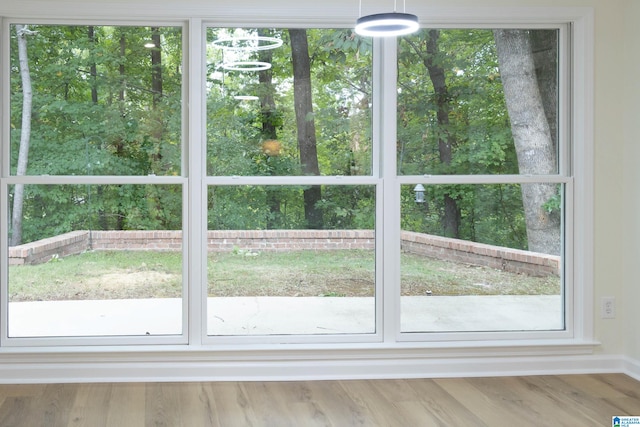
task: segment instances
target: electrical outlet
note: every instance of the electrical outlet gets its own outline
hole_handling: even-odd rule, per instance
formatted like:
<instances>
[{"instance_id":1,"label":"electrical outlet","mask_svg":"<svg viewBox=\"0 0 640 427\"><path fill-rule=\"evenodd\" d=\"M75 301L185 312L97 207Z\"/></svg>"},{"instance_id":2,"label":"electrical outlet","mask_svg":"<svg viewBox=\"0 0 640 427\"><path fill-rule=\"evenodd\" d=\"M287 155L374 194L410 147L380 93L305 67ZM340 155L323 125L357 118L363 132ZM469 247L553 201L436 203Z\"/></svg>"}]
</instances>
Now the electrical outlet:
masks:
<instances>
[{"instance_id":1,"label":"electrical outlet","mask_svg":"<svg viewBox=\"0 0 640 427\"><path fill-rule=\"evenodd\" d=\"M602 297L601 302L601 317L604 319L615 319L615 297Z\"/></svg>"}]
</instances>

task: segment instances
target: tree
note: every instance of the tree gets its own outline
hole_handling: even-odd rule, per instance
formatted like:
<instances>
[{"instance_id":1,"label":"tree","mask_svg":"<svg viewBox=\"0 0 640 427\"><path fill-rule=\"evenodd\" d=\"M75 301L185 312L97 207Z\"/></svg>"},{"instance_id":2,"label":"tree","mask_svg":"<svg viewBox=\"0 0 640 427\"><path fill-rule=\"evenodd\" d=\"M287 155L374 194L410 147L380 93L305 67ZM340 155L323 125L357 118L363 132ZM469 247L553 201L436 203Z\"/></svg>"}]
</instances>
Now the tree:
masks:
<instances>
[{"instance_id":1,"label":"tree","mask_svg":"<svg viewBox=\"0 0 640 427\"><path fill-rule=\"evenodd\" d=\"M28 168L30 175L147 175L153 173L160 175L177 174L180 168L181 104L181 36L178 28L160 27L161 38L168 46L161 51L162 96L157 97L154 110L152 60L149 49L142 46L150 38L150 28L139 27L34 25L29 27L38 36L29 38L29 68L33 94L31 111ZM182 217L173 213L181 208L181 189L176 186L153 186L131 185L25 185L22 218L22 243L77 229L98 228L174 229L181 226ZM20 124L24 96L19 64L19 38L13 37L11 45L11 149L13 172L18 174L19 142L26 127ZM154 139L154 131L160 139Z\"/></svg>"},{"instance_id":2,"label":"tree","mask_svg":"<svg viewBox=\"0 0 640 427\"><path fill-rule=\"evenodd\" d=\"M558 144L557 137L558 119L557 121L558 105L558 78L557 74L558 66L558 37L557 30L538 30L529 32L531 47L536 73L536 78L549 128L553 142L554 152L557 152Z\"/></svg>"},{"instance_id":3,"label":"tree","mask_svg":"<svg viewBox=\"0 0 640 427\"><path fill-rule=\"evenodd\" d=\"M268 176L309 175L299 141L298 125L304 126L306 120L312 120L315 129L307 133L314 138L315 152L313 157L319 171L311 173L326 175L369 174L371 170L370 84L371 62L370 41L355 36L351 30L306 29L307 50L311 94L305 120L296 117L296 92L300 87L300 79L294 83L291 48L292 40L288 30L266 29L209 29L208 38L212 43L209 60L207 108L208 120L208 171L214 175ZM361 195L355 196L358 191L374 194L371 188L334 186L310 189L303 186L265 185L231 191L215 187L215 203L211 205L210 226L216 228L240 227L250 223L250 228L311 228L308 214L312 208L320 211L322 228L354 227L353 222L364 223L365 218L372 222L373 203ZM234 54L229 52L232 35L251 38L256 35L283 40L282 48L240 49ZM222 65L226 61L239 59L271 64L270 68L253 72L226 71ZM322 198L311 202L305 200L305 190L319 190ZM259 96L257 101L233 99L235 94ZM216 46L217 39L229 44L226 48Z\"/></svg>"},{"instance_id":4,"label":"tree","mask_svg":"<svg viewBox=\"0 0 640 427\"><path fill-rule=\"evenodd\" d=\"M316 134L313 108L309 50L306 29L288 29L291 41L292 60L294 83L294 99L297 130L297 136L302 172L306 175L320 175L316 143ZM311 186L304 190L305 217L310 229L319 229L323 227L322 212L316 204L322 200L321 186Z\"/></svg>"},{"instance_id":5,"label":"tree","mask_svg":"<svg viewBox=\"0 0 640 427\"><path fill-rule=\"evenodd\" d=\"M97 74L97 65L95 60L92 60L90 64L91 88L91 98L94 105L98 104ZM88 26L88 38L91 45L95 46L96 42L95 35L95 30L94 26Z\"/></svg>"},{"instance_id":6,"label":"tree","mask_svg":"<svg viewBox=\"0 0 640 427\"><path fill-rule=\"evenodd\" d=\"M20 144L16 174L18 176L25 175L27 170L31 130L32 104L33 95L28 58L27 43L27 36L35 33L23 25L16 25L16 32L18 43L19 66L22 83L23 102L22 107L22 120ZM12 232L10 246L14 246L19 245L22 241L22 228L24 193L24 184L15 184L14 189L12 215Z\"/></svg>"},{"instance_id":7,"label":"tree","mask_svg":"<svg viewBox=\"0 0 640 427\"><path fill-rule=\"evenodd\" d=\"M150 48L151 52L151 64L152 82L151 87L153 103L153 108L156 109L162 98L163 92L162 63L161 40L160 29L157 27L151 27L151 38L153 46Z\"/></svg>"},{"instance_id":8,"label":"tree","mask_svg":"<svg viewBox=\"0 0 640 427\"><path fill-rule=\"evenodd\" d=\"M520 174L527 175L553 174L557 172L557 157L552 135L538 84L529 34L527 30L513 30L501 29L494 31L496 46L500 67L500 72L517 155ZM551 254L560 254L561 246L560 231L561 219L557 213L549 209L545 209L545 205L557 195L557 188L556 184L525 183L521 185L525 214L529 250Z\"/></svg>"},{"instance_id":9,"label":"tree","mask_svg":"<svg viewBox=\"0 0 640 427\"><path fill-rule=\"evenodd\" d=\"M518 175L518 166L500 79L493 31L484 29L464 30L451 29L435 31L426 29L413 36L404 37L399 41L398 62L398 173L402 175L444 174L467 175ZM446 218L456 218L447 208L445 200L447 196L454 200L459 215L457 238L522 249L527 249L526 231L520 186L499 184L481 185L471 184L426 186L426 203L415 205L413 188L403 187L402 228L426 233L453 236L445 228Z\"/></svg>"},{"instance_id":10,"label":"tree","mask_svg":"<svg viewBox=\"0 0 640 427\"><path fill-rule=\"evenodd\" d=\"M447 165L451 165L452 159L452 148L455 143L455 135L449 130L451 107L450 102L451 96L447 87L445 76L444 68L439 62L438 58L440 54L438 44L440 30L429 30L426 46L426 55L422 61L427 69L434 88L435 96L435 100L437 107L437 122L441 131L438 140L438 145L439 157L442 164ZM457 203L456 199L452 194L448 192L444 194L444 213L443 220L444 236L458 238L460 235L459 230L461 213Z\"/></svg>"},{"instance_id":11,"label":"tree","mask_svg":"<svg viewBox=\"0 0 640 427\"><path fill-rule=\"evenodd\" d=\"M274 96L275 89L273 83L273 68L259 71L260 97L260 108L261 134L263 141L263 153L266 157L268 162L282 155L280 141L276 142L278 138L279 116L276 106ZM267 229L272 229L280 226L278 219L281 214L281 202L278 189L266 188L266 202L268 206L269 212L267 219ZM259 61L270 64L273 60L273 50L267 49L259 52ZM269 32L265 29L258 29L258 35L264 37L269 37ZM274 149L270 149L268 144L272 144Z\"/></svg>"}]
</instances>

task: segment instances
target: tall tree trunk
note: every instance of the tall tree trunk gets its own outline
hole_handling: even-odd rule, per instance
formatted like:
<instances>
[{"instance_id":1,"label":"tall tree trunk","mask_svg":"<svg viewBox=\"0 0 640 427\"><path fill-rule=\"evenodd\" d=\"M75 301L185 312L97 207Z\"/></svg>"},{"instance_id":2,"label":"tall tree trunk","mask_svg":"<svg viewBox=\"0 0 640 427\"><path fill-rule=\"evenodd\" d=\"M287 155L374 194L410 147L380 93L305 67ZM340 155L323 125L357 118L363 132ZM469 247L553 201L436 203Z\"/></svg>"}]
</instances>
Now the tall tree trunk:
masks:
<instances>
[{"instance_id":1,"label":"tall tree trunk","mask_svg":"<svg viewBox=\"0 0 640 427\"><path fill-rule=\"evenodd\" d=\"M124 119L126 114L125 110L126 88L127 87L125 62L126 60L126 49L127 43L124 31L120 36L119 44L120 62L119 66L120 84L120 89L118 97L120 113L122 118ZM124 229L124 216L121 211L121 206L119 205L117 210L115 230L120 230ZM116 141L114 141L116 150L115 149L115 154L119 157L123 155L124 145L122 138L118 137ZM103 229L108 230L107 218L104 215L105 226Z\"/></svg>"},{"instance_id":2,"label":"tall tree trunk","mask_svg":"<svg viewBox=\"0 0 640 427\"><path fill-rule=\"evenodd\" d=\"M311 78L307 34L305 29L289 29L291 43L294 84L294 100L296 117L298 145L302 170L305 175L320 175L318 162L314 119L313 114ZM323 225L322 211L316 206L322 196L320 186L312 186L304 191L305 216L309 229L321 229Z\"/></svg>"},{"instance_id":3,"label":"tall tree trunk","mask_svg":"<svg viewBox=\"0 0 640 427\"><path fill-rule=\"evenodd\" d=\"M427 54L424 59L424 64L428 71L430 79L433 85L437 107L437 120L439 133L438 146L440 162L450 166L452 159L452 147L455 141L449 130L449 114L451 110L450 99L450 95L446 84L444 68L439 64L437 59L439 55L438 39L440 34L439 30L430 30L428 34L427 47ZM461 213L455 198L446 192L444 195L444 215L442 221L445 236L450 237L458 238L461 219Z\"/></svg>"},{"instance_id":4,"label":"tall tree trunk","mask_svg":"<svg viewBox=\"0 0 640 427\"><path fill-rule=\"evenodd\" d=\"M91 100L94 107L97 106L99 100L98 96L97 79L97 65L95 59L92 59L90 65L91 87ZM95 34L95 30L94 26L88 26L88 37L91 47L92 52L95 52L96 45ZM104 210L100 209L98 211L98 216L100 223L104 222L106 225L106 218L104 214ZM87 186L88 198L89 204L88 209L92 209L91 198L91 190L89 186ZM98 200L102 200L102 186L98 184L97 190ZM92 244L91 239L88 244ZM90 222L90 229L91 227L91 220Z\"/></svg>"},{"instance_id":5,"label":"tall tree trunk","mask_svg":"<svg viewBox=\"0 0 640 427\"><path fill-rule=\"evenodd\" d=\"M90 65L91 87L91 98L94 105L98 104L97 76L97 66L95 60L92 60ZM95 32L93 26L88 26L88 37L90 42L93 49L95 49Z\"/></svg>"},{"instance_id":6,"label":"tall tree trunk","mask_svg":"<svg viewBox=\"0 0 640 427\"><path fill-rule=\"evenodd\" d=\"M33 95L29 65L28 60L27 41L26 36L33 34L26 26L20 25L16 25L16 31L18 46L19 65L22 83L23 100L22 111L21 133L18 160L16 171L16 176L22 176L26 174L28 162L31 128L32 106ZM12 233L9 245L14 247L22 243L22 228L24 197L24 184L16 184L14 187L12 217Z\"/></svg>"},{"instance_id":7,"label":"tall tree trunk","mask_svg":"<svg viewBox=\"0 0 640 427\"><path fill-rule=\"evenodd\" d=\"M261 117L262 126L261 135L263 140L277 140L277 125L276 127L277 114L274 96L273 77L273 71L270 67L270 69L259 71L260 95ZM279 218L281 214L281 201L277 190L266 189L266 200L270 214L267 220L267 229L273 229L280 226ZM259 62L271 63L273 59L273 51L270 49L259 51ZM263 29L258 29L258 36L269 36L268 30Z\"/></svg>"},{"instance_id":8,"label":"tall tree trunk","mask_svg":"<svg viewBox=\"0 0 640 427\"><path fill-rule=\"evenodd\" d=\"M151 131L154 143L154 151L152 155L152 160L156 167L162 158L161 149L161 142L163 137L164 127L162 112L159 106L162 98L163 92L162 59L162 53L160 31L158 27L151 28L152 33L151 37L154 45L151 49L151 66L152 80L151 89L153 98L152 107L153 113L150 118L154 123Z\"/></svg>"},{"instance_id":9,"label":"tall tree trunk","mask_svg":"<svg viewBox=\"0 0 640 427\"><path fill-rule=\"evenodd\" d=\"M124 33L121 33L119 41L119 53L120 59L119 68L120 84L120 88L118 97L118 101L120 101L120 109L121 114L124 114L124 108L123 103L125 99L126 95L126 76L125 72L126 50L126 37Z\"/></svg>"},{"instance_id":10,"label":"tall tree trunk","mask_svg":"<svg viewBox=\"0 0 640 427\"><path fill-rule=\"evenodd\" d=\"M151 135L154 146L151 156L150 169L150 173L158 173L162 168L162 143L164 132L164 127L163 112L160 106L163 94L162 55L161 35L159 27L151 27L151 39L154 46L151 49L151 70L152 74L151 89L153 98L152 103L152 113L150 119L152 123ZM155 219L160 224L164 223L161 213L163 209L159 195L150 185L148 188L147 200L151 203L155 203Z\"/></svg>"},{"instance_id":11,"label":"tall tree trunk","mask_svg":"<svg viewBox=\"0 0 640 427\"><path fill-rule=\"evenodd\" d=\"M553 174L557 172L557 157L550 128L538 84L528 30L495 30L494 34L498 56L501 76L517 155L520 174L527 175ZM561 219L557 213L548 212L543 205L556 195L556 184L534 184L521 184L524 207L529 251L560 255L561 247L560 231Z\"/></svg>"},{"instance_id":12,"label":"tall tree trunk","mask_svg":"<svg viewBox=\"0 0 640 427\"><path fill-rule=\"evenodd\" d=\"M159 29L158 27L152 27L151 29L152 33L151 38L155 47L151 48L151 60L152 82L153 108L155 109L162 98L163 92L162 64L161 45L161 39Z\"/></svg>"},{"instance_id":13,"label":"tall tree trunk","mask_svg":"<svg viewBox=\"0 0 640 427\"><path fill-rule=\"evenodd\" d=\"M531 47L536 73L536 78L545 114L553 143L553 149L557 154L558 142L558 119L557 115L558 109L558 35L557 30L538 30L529 32Z\"/></svg>"}]
</instances>

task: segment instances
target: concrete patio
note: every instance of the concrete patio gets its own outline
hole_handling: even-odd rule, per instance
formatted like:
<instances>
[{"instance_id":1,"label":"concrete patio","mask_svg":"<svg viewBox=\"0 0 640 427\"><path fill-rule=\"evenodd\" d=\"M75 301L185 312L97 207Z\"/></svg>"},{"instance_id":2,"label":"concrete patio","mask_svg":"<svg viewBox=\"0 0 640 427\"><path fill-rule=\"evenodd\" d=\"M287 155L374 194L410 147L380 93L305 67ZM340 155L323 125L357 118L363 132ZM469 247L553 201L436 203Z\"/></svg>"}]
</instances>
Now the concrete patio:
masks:
<instances>
[{"instance_id":1,"label":"concrete patio","mask_svg":"<svg viewBox=\"0 0 640 427\"><path fill-rule=\"evenodd\" d=\"M375 329L375 303L372 297L220 297L208 299L208 334L228 336L237 335L265 335L373 333ZM181 333L182 308L180 299L159 298L154 299L66 301L48 302L15 302L9 304L9 337L15 337L175 335ZM401 297L401 328L403 332L557 330L563 328L563 305L561 295L544 295L540 296L421 296Z\"/></svg>"}]
</instances>

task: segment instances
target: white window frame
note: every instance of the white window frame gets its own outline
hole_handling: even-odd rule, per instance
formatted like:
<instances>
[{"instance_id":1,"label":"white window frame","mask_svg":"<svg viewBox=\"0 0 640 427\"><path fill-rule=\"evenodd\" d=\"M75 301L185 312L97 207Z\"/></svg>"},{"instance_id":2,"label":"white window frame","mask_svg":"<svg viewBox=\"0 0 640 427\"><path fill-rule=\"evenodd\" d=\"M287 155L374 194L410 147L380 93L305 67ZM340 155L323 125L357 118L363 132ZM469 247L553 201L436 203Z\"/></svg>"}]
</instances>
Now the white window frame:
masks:
<instances>
[{"instance_id":1,"label":"white window frame","mask_svg":"<svg viewBox=\"0 0 640 427\"><path fill-rule=\"evenodd\" d=\"M74 339L66 340L8 339L6 304L1 307L0 328L0 355L46 354L62 346L72 346L68 360L94 361L94 351L107 352L115 357L123 357L144 369L147 361L179 360L200 362L204 359L192 358L193 351L230 366L225 374L209 375L218 378L228 376L248 377L238 358L255 365L255 376L272 361L285 362L294 357L302 367L305 360L317 361L320 356L329 364L361 358L392 362L398 358L441 358L500 354L503 350L522 355L589 354L594 346L593 262L594 188L593 77L594 23L592 8L486 8L480 7L444 8L417 6L411 12L423 17L421 26L435 28L567 25L570 29L570 59L564 63L571 77L570 86L562 93L571 116L566 118L565 134L574 142L565 163L571 167L572 180L566 181L571 195L565 208L567 250L565 256L567 287L566 302L566 331L547 333L530 332L507 334L427 334L409 339L399 332L399 291L390 287L383 289L377 304L376 337L368 341L312 340L280 340L269 337L261 342L206 337L206 290L194 286L206 277L206 243L202 231L206 230L206 188L215 181L204 178L205 107L204 97L200 82L204 82L204 26L281 27L350 27L355 17L347 5L328 11L320 5L309 5L296 9L261 7L249 11L240 5L219 6L213 20L209 10L180 5L159 6L154 12L160 19L148 20L146 8L140 3L115 12L107 5L62 4L36 7L29 0L20 6L0 7L0 15L9 16L2 24L0 55L4 64L9 55L8 24L14 22L51 24L138 25L183 25L185 69L184 96L185 155L187 160L182 177L154 179L146 178L126 179L126 183L179 183L186 187L184 221L185 280L188 284L184 325L186 338L173 342L159 342L151 346L140 343L147 340ZM370 178L378 185L378 204L392 206L381 212L393 226L381 229L385 262L397 262L400 250L394 251L393 236L399 229L399 199L397 189L404 180L415 182L412 177L390 178L396 172L387 165ZM9 76L5 65L0 71L3 97L0 104L1 120L0 200L8 201L8 186L17 182L38 183L37 177L18 178L9 176L8 110ZM386 142L395 136L395 109L386 106L393 114L393 121L382 112L374 112L374 133ZM0 277L3 288L0 298L5 302L8 260L6 227L0 227ZM377 42L376 51L388 54L395 49L393 40ZM64 17L77 16L111 17L108 22L96 19L76 21ZM0 208L0 223L8 224L8 205L4 202ZM381 272L384 283L396 280L391 268ZM363 370L353 367L352 374L326 368L336 376L347 377ZM394 73L395 63L384 63L384 73L387 79ZM411 373L408 361L392 371ZM46 182L73 182L66 177L48 178ZM82 183L102 183L100 178L83 177ZM377 159L388 156L393 149L387 144ZM386 85L382 98L389 100L391 85ZM186 369L170 375L194 375ZM148 375L159 372L149 368Z\"/></svg>"},{"instance_id":2,"label":"white window frame","mask_svg":"<svg viewBox=\"0 0 640 427\"><path fill-rule=\"evenodd\" d=\"M571 47L569 38L571 30L569 24L559 24L551 25L539 24L515 25L476 25L471 28L513 28L558 30L558 66L559 86L558 116L559 150L557 174L540 175L397 175L396 162L385 169L389 174L384 178L394 182L395 191L399 194L399 185L419 185L494 184L551 183L564 185L564 189L562 213L563 217L561 235L562 240L561 269L561 297L563 301L562 328L551 330L534 330L510 331L507 324L505 331L489 331L403 332L400 327L401 313L397 313L395 336L398 341L416 342L433 341L481 341L527 339L547 339L570 338L574 335L571 303L575 287L573 279L573 263L570 256L574 250L574 243L570 237L574 226L573 213L574 196L573 187L574 179L571 166L571 135L569 131L569 120L571 116L569 98L571 93L570 58ZM391 256L390 251L400 252L400 240L396 237L390 244L387 240L385 257ZM388 236L400 236L400 224L399 213L392 224L386 224L392 230ZM395 141L395 137L384 144L385 157L395 155L395 148L391 141ZM383 117L391 117L392 107L395 112L396 105L387 101L383 107L388 108ZM396 44L391 44L389 48L393 53L391 58L386 58L386 62L395 63ZM400 269L393 269L392 283L400 283ZM384 123L388 126L395 126L390 119ZM399 301L393 301L395 307L400 310ZM394 294L399 294L399 289Z\"/></svg>"},{"instance_id":3,"label":"white window frame","mask_svg":"<svg viewBox=\"0 0 640 427\"><path fill-rule=\"evenodd\" d=\"M10 101L9 97L10 79L7 65L1 70L3 94L8 94L1 99L2 109L8 113L2 115L2 154L0 194L1 200L8 200L9 186L16 184L35 185L117 185L178 185L182 187L182 197L183 201L182 216L183 245L182 250L182 274L181 333L173 335L143 335L127 336L123 335L85 336L13 337L9 336L8 266L8 227L2 227L0 234L1 255L0 268L2 275L0 279L0 311L5 314L0 319L0 347L58 346L135 345L183 345L188 343L188 289L189 267L188 260L189 234L188 209L189 181L186 167L187 145L186 126L187 112L185 107L182 112L183 129L181 163L181 176L99 176L95 175L79 176L26 175L18 176L10 174L10 138L8 133L10 128ZM62 20L26 19L4 19L2 27L2 64L10 64L9 33L12 24L61 25L131 26L149 27L149 22L124 22L97 20L82 22ZM184 21L162 21L153 21L159 26L182 28L183 54L183 64L186 60L187 28ZM9 224L8 202L0 206L0 221L4 224ZM182 83L182 91L183 105L187 105L186 96L187 79L183 74Z\"/></svg>"}]
</instances>

